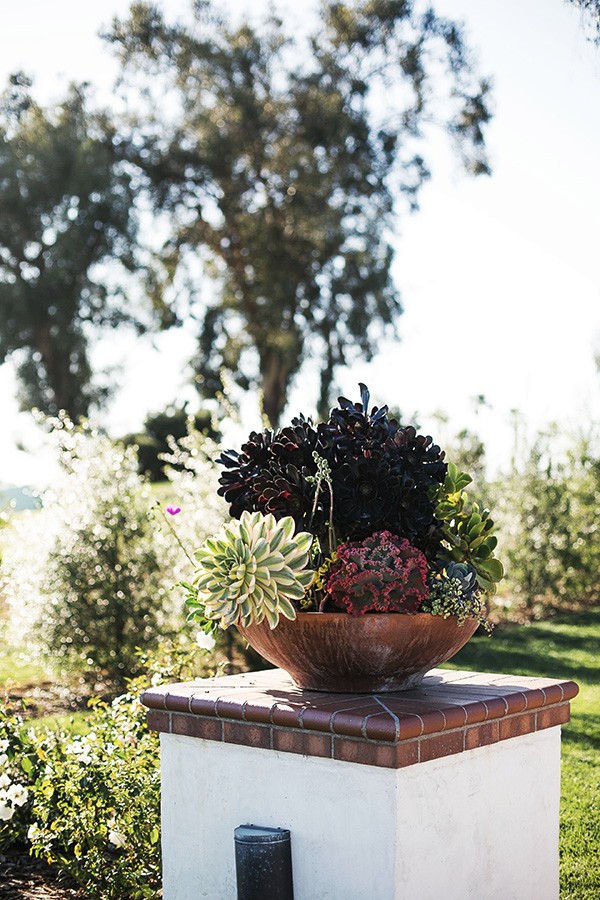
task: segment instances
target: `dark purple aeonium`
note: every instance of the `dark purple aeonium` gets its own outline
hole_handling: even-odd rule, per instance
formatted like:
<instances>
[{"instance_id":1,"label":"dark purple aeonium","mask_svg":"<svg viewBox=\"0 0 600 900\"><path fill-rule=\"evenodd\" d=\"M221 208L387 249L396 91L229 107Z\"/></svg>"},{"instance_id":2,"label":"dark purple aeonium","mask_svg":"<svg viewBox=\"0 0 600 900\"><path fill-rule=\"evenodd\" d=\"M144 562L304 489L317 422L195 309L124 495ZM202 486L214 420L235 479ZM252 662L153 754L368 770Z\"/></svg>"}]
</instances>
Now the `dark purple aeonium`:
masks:
<instances>
[{"instance_id":1,"label":"dark purple aeonium","mask_svg":"<svg viewBox=\"0 0 600 900\"><path fill-rule=\"evenodd\" d=\"M224 468L221 476L219 492L230 505L231 516L239 518L244 510L271 513L277 518L291 514L298 529L311 531L325 547L325 532L332 525L338 541L362 539L378 531L386 531L408 540L433 562L439 550L441 539L439 526L429 494L431 486L444 482L447 468L443 453L430 437L418 435L412 426L402 428L394 418L389 418L387 406L369 409L370 395L365 385L360 384L361 402L354 403L341 396L338 407L332 409L328 422L317 425L302 416L292 420L292 425L275 432L267 429L260 434L253 432L240 451L228 450L218 460ZM318 458L327 462L331 475L331 484L316 480ZM334 521L329 521L332 508Z\"/></svg>"}]
</instances>

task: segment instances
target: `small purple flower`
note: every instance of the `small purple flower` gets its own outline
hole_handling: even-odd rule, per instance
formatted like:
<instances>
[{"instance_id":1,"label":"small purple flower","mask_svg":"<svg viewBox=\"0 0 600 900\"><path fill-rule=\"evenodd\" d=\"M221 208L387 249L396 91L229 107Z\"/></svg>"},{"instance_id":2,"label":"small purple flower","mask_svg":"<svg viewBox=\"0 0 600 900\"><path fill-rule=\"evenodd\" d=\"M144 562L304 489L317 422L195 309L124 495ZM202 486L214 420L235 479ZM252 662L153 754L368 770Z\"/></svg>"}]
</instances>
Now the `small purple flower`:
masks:
<instances>
[{"instance_id":1,"label":"small purple flower","mask_svg":"<svg viewBox=\"0 0 600 900\"><path fill-rule=\"evenodd\" d=\"M166 508L166 512L173 516L177 515L181 510L181 508L179 507L169 506Z\"/></svg>"}]
</instances>

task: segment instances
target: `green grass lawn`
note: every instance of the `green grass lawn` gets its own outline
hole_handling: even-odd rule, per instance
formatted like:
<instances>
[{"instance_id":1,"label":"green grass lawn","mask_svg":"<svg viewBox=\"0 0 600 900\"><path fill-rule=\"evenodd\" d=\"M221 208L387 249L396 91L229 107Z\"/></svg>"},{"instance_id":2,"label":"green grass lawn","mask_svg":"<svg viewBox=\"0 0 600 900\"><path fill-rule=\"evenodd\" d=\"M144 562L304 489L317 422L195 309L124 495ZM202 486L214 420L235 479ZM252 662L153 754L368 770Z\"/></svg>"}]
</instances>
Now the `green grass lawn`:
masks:
<instances>
[{"instance_id":1,"label":"green grass lawn","mask_svg":"<svg viewBox=\"0 0 600 900\"><path fill-rule=\"evenodd\" d=\"M497 629L493 637L477 636L446 666L452 668L571 679L578 682L581 691L571 704L571 721L563 727L562 750L561 821L560 842L561 864L561 900L597 900L600 896L600 609L567 616L563 615L542 623L534 623L528 626L505 626Z\"/></svg>"},{"instance_id":2,"label":"green grass lawn","mask_svg":"<svg viewBox=\"0 0 600 900\"><path fill-rule=\"evenodd\" d=\"M44 662L33 657L25 651L21 651L8 647L3 647L0 642L0 690L10 683L19 686L51 680L52 676Z\"/></svg>"}]
</instances>

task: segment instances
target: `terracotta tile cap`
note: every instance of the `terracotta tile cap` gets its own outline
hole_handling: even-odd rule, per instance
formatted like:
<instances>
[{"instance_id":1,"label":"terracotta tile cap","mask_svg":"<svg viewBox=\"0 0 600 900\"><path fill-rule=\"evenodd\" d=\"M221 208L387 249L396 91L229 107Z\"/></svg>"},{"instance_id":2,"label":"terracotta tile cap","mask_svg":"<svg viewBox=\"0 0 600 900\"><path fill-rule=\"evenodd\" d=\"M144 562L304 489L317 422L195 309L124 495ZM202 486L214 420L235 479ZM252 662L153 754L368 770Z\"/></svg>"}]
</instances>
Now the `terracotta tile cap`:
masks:
<instances>
[{"instance_id":1,"label":"terracotta tile cap","mask_svg":"<svg viewBox=\"0 0 600 900\"><path fill-rule=\"evenodd\" d=\"M256 726L280 727L311 732L339 735L355 739L396 743L473 726L483 722L527 714L571 700L578 692L578 686L572 681L447 670L434 670L426 676L419 688L411 691L374 694L335 694L297 689L288 675L280 670L271 669L263 671L150 688L142 696L142 702L150 709L220 719L225 722L238 723L240 729ZM515 723L502 729L507 734L517 728ZM227 729L234 735L238 730Z\"/></svg>"}]
</instances>

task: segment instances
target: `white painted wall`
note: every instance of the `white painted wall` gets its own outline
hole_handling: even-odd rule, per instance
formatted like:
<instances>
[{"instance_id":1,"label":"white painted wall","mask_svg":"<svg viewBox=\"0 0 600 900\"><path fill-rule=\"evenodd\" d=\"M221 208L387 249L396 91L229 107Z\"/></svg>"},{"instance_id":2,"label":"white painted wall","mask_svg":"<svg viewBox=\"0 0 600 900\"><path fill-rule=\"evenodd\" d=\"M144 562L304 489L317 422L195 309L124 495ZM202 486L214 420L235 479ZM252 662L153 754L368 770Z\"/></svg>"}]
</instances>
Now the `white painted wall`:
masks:
<instances>
[{"instance_id":1,"label":"white painted wall","mask_svg":"<svg viewBox=\"0 0 600 900\"><path fill-rule=\"evenodd\" d=\"M161 735L163 784L163 871L165 900L236 900L233 828L246 823L291 829L295 900L540 900L558 899L558 836L560 756L560 727L556 727L398 771L166 734Z\"/></svg>"}]
</instances>

